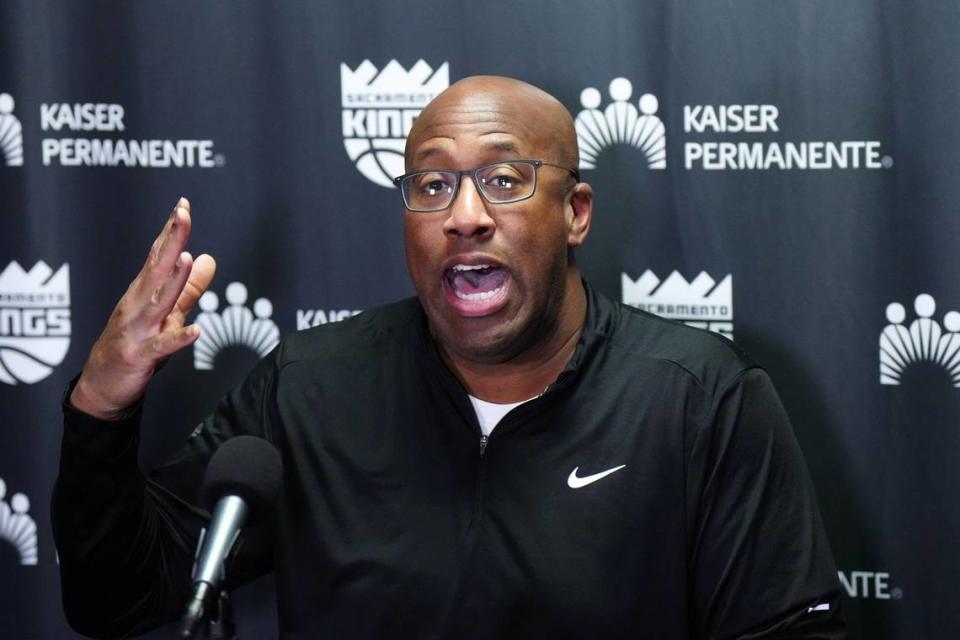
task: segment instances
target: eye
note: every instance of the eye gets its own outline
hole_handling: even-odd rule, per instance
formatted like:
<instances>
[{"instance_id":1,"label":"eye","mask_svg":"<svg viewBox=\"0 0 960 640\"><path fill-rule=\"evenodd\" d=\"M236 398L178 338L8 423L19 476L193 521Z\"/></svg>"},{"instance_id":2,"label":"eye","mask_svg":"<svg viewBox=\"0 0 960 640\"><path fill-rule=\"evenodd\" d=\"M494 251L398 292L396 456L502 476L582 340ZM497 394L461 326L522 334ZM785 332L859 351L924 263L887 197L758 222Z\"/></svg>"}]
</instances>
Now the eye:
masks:
<instances>
[{"instance_id":1,"label":"eye","mask_svg":"<svg viewBox=\"0 0 960 640\"><path fill-rule=\"evenodd\" d=\"M481 179L488 191L504 194L523 190L526 179L522 172L516 167L510 164L502 164L490 167Z\"/></svg>"},{"instance_id":2,"label":"eye","mask_svg":"<svg viewBox=\"0 0 960 640\"><path fill-rule=\"evenodd\" d=\"M435 198L442 197L453 192L455 179L447 174L439 172L427 172L413 177L412 184L412 192L419 198Z\"/></svg>"}]
</instances>

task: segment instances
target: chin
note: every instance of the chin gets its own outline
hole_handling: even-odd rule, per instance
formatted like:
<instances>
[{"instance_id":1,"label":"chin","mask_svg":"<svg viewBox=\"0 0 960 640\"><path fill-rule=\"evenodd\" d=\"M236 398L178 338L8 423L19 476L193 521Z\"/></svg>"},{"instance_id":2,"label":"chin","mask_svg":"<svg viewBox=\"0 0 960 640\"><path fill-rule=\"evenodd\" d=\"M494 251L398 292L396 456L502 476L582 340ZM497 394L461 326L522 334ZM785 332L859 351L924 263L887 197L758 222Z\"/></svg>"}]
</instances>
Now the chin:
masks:
<instances>
[{"instance_id":1,"label":"chin","mask_svg":"<svg viewBox=\"0 0 960 640\"><path fill-rule=\"evenodd\" d=\"M510 331L511 327L505 327L502 319L493 330L489 332L468 331L462 334L458 332L449 332L444 337L443 348L453 351L460 357L473 362L488 364L498 364L511 360L523 351L519 334L515 331Z\"/></svg>"}]
</instances>

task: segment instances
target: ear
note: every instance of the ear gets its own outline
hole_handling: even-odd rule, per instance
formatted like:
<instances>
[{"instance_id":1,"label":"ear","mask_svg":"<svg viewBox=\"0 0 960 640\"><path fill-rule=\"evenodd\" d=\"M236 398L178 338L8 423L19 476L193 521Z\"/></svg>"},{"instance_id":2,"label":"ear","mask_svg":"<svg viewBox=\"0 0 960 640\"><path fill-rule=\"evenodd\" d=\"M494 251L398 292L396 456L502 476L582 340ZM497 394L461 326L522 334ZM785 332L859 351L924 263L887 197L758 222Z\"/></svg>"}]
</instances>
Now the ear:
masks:
<instances>
[{"instance_id":1,"label":"ear","mask_svg":"<svg viewBox=\"0 0 960 640\"><path fill-rule=\"evenodd\" d=\"M568 205L569 225L567 244L570 248L579 246L584 242L588 234L592 217L592 207L593 197L592 188L589 184L581 182L575 185L569 196L570 200Z\"/></svg>"}]
</instances>

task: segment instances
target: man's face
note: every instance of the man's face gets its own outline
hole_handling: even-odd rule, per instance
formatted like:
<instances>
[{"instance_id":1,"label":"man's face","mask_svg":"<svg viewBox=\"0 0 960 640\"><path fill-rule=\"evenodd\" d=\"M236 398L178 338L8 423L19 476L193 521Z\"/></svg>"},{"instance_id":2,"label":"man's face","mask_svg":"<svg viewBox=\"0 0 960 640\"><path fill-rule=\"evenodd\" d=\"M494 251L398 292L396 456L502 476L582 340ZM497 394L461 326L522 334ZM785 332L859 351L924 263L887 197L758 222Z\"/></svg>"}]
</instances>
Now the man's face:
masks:
<instances>
[{"instance_id":1,"label":"man's face","mask_svg":"<svg viewBox=\"0 0 960 640\"><path fill-rule=\"evenodd\" d=\"M436 212L405 212L406 261L415 288L428 316L434 335L443 349L469 361L493 363L515 359L541 342L558 325L568 282L568 249L583 239L570 230L574 215L569 194L575 182L568 172L547 165L538 169L536 192L530 199L508 204L490 204L483 199L470 177L463 177L456 198L448 209ZM412 132L408 154L408 171L436 168L463 170L502 160L532 159L562 164L536 116L498 95L479 93L444 102L442 107L431 110Z\"/></svg>"}]
</instances>

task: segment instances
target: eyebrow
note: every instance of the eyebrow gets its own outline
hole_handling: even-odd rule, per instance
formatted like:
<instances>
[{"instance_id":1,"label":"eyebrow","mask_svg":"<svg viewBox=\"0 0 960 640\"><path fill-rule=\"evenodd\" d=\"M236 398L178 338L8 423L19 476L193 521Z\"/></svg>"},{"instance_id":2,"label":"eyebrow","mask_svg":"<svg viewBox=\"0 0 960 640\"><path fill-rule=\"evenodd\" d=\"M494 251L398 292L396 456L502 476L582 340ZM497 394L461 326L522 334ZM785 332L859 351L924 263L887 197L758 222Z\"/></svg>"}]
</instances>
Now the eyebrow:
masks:
<instances>
[{"instance_id":1,"label":"eyebrow","mask_svg":"<svg viewBox=\"0 0 960 640\"><path fill-rule=\"evenodd\" d=\"M519 155L519 151L514 143L505 141L497 142L485 146L484 150L500 151L505 152L512 153L515 155Z\"/></svg>"},{"instance_id":2,"label":"eyebrow","mask_svg":"<svg viewBox=\"0 0 960 640\"><path fill-rule=\"evenodd\" d=\"M483 151L497 151L514 154L515 156L519 156L519 151L517 147L514 143L508 141L492 142L484 146ZM431 147L418 152L414 157L414 161L419 162L442 151L437 147Z\"/></svg>"}]
</instances>

